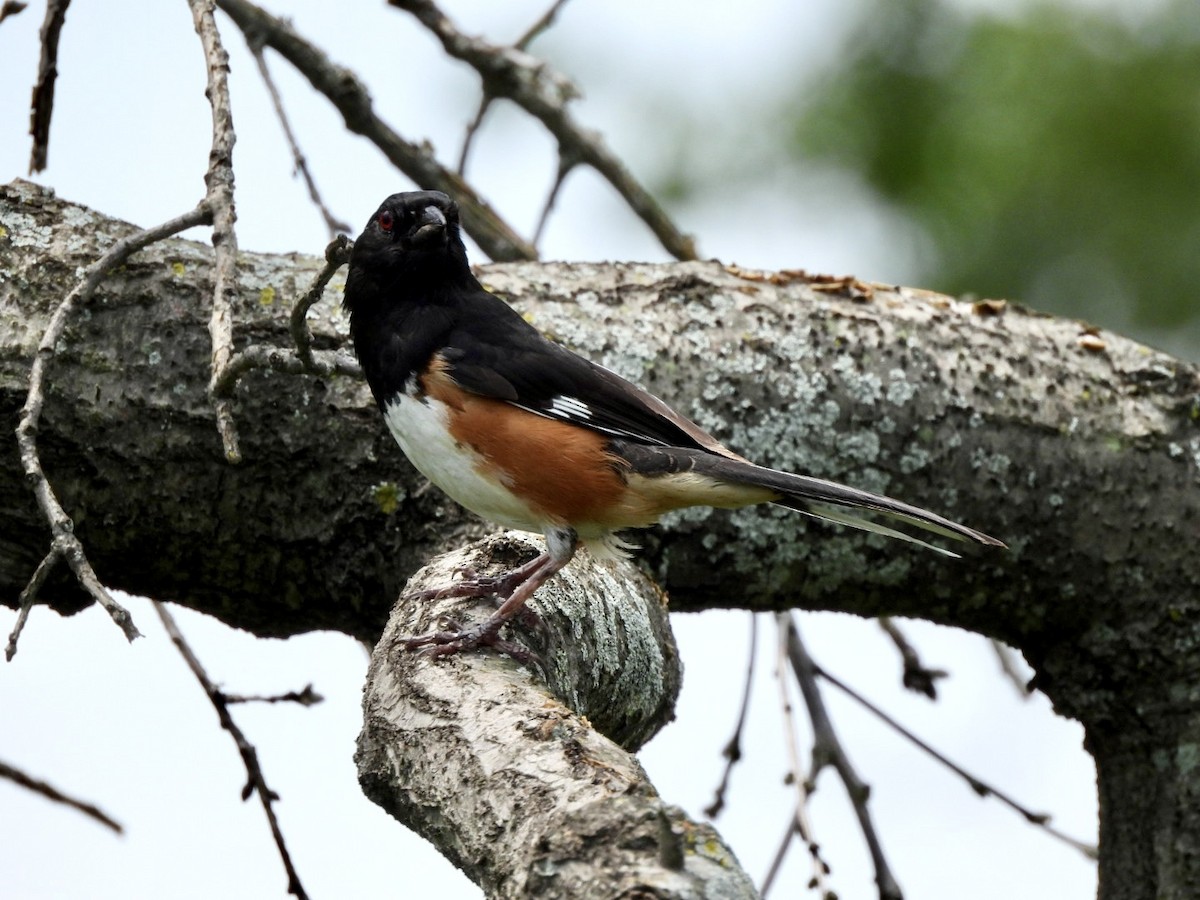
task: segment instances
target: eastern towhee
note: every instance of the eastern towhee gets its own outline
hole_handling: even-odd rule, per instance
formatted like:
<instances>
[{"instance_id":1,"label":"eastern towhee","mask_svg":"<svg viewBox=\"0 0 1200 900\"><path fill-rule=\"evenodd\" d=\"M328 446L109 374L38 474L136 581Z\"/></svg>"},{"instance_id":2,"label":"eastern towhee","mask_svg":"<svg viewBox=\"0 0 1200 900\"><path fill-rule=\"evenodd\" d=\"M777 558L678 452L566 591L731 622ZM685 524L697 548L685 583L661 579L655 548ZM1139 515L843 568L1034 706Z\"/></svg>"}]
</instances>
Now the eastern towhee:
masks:
<instances>
[{"instance_id":1,"label":"eastern towhee","mask_svg":"<svg viewBox=\"0 0 1200 900\"><path fill-rule=\"evenodd\" d=\"M766 502L956 555L903 532L843 512L863 509L945 537L1003 547L1003 542L926 510L836 483L758 466L734 453L656 397L543 336L505 302L484 289L471 272L460 231L457 205L447 194L431 191L398 193L383 202L353 246L344 298L356 353L391 433L416 468L458 503L499 525L544 534L547 551L499 579L468 576L437 593L441 596L496 597L500 608L482 624L409 639L407 646L442 656L486 644L510 653L517 649L498 634L538 587L570 561L580 542L609 553L622 547L616 532L653 524L667 511L697 505L731 508Z\"/></svg>"}]
</instances>

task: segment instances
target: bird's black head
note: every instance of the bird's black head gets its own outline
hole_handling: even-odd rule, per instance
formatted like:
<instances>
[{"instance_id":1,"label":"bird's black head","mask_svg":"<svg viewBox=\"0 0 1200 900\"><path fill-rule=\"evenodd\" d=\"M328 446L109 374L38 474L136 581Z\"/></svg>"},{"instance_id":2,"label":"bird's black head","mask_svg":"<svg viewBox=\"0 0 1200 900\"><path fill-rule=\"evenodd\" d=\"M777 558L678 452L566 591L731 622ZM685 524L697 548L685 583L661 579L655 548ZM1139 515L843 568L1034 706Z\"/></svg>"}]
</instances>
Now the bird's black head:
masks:
<instances>
[{"instance_id":1,"label":"bird's black head","mask_svg":"<svg viewBox=\"0 0 1200 900\"><path fill-rule=\"evenodd\" d=\"M395 194L387 198L374 213L354 245L351 257L345 304L353 310L356 297L364 291L405 289L424 290L431 285L459 283L465 279L473 281L460 231L458 206L448 195L437 191L415 191Z\"/></svg>"}]
</instances>

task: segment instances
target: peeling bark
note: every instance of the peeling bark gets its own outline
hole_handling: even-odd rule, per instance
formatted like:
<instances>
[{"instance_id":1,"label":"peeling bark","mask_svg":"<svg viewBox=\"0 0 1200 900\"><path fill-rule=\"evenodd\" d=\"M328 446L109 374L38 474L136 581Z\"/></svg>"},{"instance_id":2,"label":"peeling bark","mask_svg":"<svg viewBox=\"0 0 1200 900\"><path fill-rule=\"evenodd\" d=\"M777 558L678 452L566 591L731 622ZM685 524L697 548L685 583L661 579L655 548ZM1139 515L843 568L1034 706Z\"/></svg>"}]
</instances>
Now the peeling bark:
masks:
<instances>
[{"instance_id":1,"label":"peeling bark","mask_svg":"<svg viewBox=\"0 0 1200 900\"><path fill-rule=\"evenodd\" d=\"M1060 712L1084 722L1101 781L1103 897L1192 897L1200 880L1200 805L1196 804L1200 731L1200 561L1200 380L1196 368L1114 335L997 303L975 305L912 289L832 283L794 273L757 274L709 264L513 264L481 268L481 278L554 337L658 392L740 452L769 465L841 480L935 509L1009 541L1013 551L952 561L860 534L842 534L782 510L689 511L642 535L639 558L670 595L673 609L801 607L920 617L1002 638L1022 650ZM111 587L180 602L266 636L330 628L375 641L402 586L425 560L483 533L484 527L421 482L382 428L364 385L352 379L253 371L237 386L235 409L245 463L225 464L207 396L212 248L172 240L145 250L112 276L72 324L53 364L39 438L46 467L98 574ZM129 228L22 182L0 189L0 409L11 423L24 398L28 365L50 311L84 265ZM312 257L241 254L234 349L251 342L288 348L287 311L321 263ZM11 443L0 461L0 599L11 606L48 546ZM328 301L311 315L318 350L342 345L346 322ZM42 598L64 612L79 607L81 593L62 577L44 587Z\"/></svg>"}]
</instances>

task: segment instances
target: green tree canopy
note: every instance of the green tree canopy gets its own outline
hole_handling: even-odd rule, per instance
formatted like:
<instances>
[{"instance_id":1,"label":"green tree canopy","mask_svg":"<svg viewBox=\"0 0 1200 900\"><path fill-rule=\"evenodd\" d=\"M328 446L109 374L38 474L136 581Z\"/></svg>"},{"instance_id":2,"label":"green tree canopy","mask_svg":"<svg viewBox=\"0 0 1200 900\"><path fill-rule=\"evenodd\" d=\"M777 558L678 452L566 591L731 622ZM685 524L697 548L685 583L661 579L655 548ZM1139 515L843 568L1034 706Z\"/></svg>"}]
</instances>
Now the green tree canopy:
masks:
<instances>
[{"instance_id":1,"label":"green tree canopy","mask_svg":"<svg viewBox=\"0 0 1200 900\"><path fill-rule=\"evenodd\" d=\"M879 3L819 90L807 85L788 119L795 158L833 162L858 171L885 201L899 207L928 235L934 250L922 283L950 292L1005 297L1128 331L1187 356L1200 356L1200 36L1200 5L1178 1L1134 20L1047 4L1030 6L1011 16L968 14L936 0Z\"/></svg>"}]
</instances>

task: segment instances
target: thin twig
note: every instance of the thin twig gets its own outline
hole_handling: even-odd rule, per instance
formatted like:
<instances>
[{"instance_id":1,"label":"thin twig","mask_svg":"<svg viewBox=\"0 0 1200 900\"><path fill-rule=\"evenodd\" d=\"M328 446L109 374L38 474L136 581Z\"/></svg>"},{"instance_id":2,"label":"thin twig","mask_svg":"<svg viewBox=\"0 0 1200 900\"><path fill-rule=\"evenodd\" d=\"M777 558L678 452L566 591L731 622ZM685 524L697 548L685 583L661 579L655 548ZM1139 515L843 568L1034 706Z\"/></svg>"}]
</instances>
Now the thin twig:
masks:
<instances>
[{"instance_id":1,"label":"thin twig","mask_svg":"<svg viewBox=\"0 0 1200 900\"><path fill-rule=\"evenodd\" d=\"M476 135L495 97L487 89L484 84L478 110L472 120L467 126L461 148L456 170L457 174L461 177L465 177L467 160Z\"/></svg>"},{"instance_id":2,"label":"thin twig","mask_svg":"<svg viewBox=\"0 0 1200 900\"><path fill-rule=\"evenodd\" d=\"M787 655L805 701L814 732L813 779L825 765L832 765L846 789L868 847L875 871L875 880L881 900L902 900L903 894L889 866L868 808L869 789L854 769L834 728L816 682L816 667L801 639L793 616L789 613L778 613L777 620L786 648Z\"/></svg>"},{"instance_id":3,"label":"thin twig","mask_svg":"<svg viewBox=\"0 0 1200 900\"><path fill-rule=\"evenodd\" d=\"M1016 657L1016 653L1012 648L995 638L990 638L989 642L998 660L1002 673L1013 685L1021 699L1028 700L1033 693L1029 676L1021 671Z\"/></svg>"},{"instance_id":4,"label":"thin twig","mask_svg":"<svg viewBox=\"0 0 1200 900\"><path fill-rule=\"evenodd\" d=\"M496 97L491 93L486 80L482 83L482 94L478 111L467 127L459 157L457 171L460 176L465 175L466 162L476 134L493 102ZM561 9L569 0L557 0L512 46L516 49L523 51L527 50L528 45L552 25ZM533 242L536 247L538 242L536 236ZM538 233L542 230L539 224Z\"/></svg>"},{"instance_id":5,"label":"thin twig","mask_svg":"<svg viewBox=\"0 0 1200 900\"><path fill-rule=\"evenodd\" d=\"M459 32L432 0L389 0L390 4L411 13L440 40L446 53L471 65L485 83L485 93L510 99L540 121L556 138L561 156L574 158L595 168L617 191L631 208L651 229L665 249L678 260L689 260L698 258L694 240L678 230L665 211L596 133L581 128L567 110L568 103L579 95L579 91L569 79L520 49L495 45Z\"/></svg>"},{"instance_id":6,"label":"thin twig","mask_svg":"<svg viewBox=\"0 0 1200 900\"><path fill-rule=\"evenodd\" d=\"M543 208L536 226L533 239L535 246L539 244L552 211L566 177L580 160L560 154L559 162L554 183L544 203Z\"/></svg>"},{"instance_id":7,"label":"thin twig","mask_svg":"<svg viewBox=\"0 0 1200 900\"><path fill-rule=\"evenodd\" d=\"M778 634L775 674L780 690L782 715L790 768L789 781L796 787L797 799L791 818L792 826L778 850L761 888L762 896L766 897L791 845L793 836L798 835L805 842L814 869L808 885L812 889L819 890L822 897L831 900L837 895L826 886L825 879L831 869L822 857L807 812L808 799L815 788L815 778L819 769L815 752L811 771L806 778L801 762L791 698L784 672L787 662L786 632L781 628Z\"/></svg>"},{"instance_id":8,"label":"thin twig","mask_svg":"<svg viewBox=\"0 0 1200 900\"><path fill-rule=\"evenodd\" d=\"M221 697L226 704L252 703L260 703L273 704L290 702L307 707L319 704L324 701L324 697L315 691L311 682L300 691L290 691L283 694L273 695L233 695L221 692Z\"/></svg>"},{"instance_id":9,"label":"thin twig","mask_svg":"<svg viewBox=\"0 0 1200 900\"><path fill-rule=\"evenodd\" d=\"M21 605L31 604L51 565L51 556L67 562L81 585L109 614L130 641L140 635L127 610L117 602L101 584L86 557L81 543L74 533L74 524L63 508L44 473L37 444L37 435L46 392L47 370L56 353L59 341L73 312L89 300L107 273L121 265L129 256L149 245L191 227L211 222L208 204L202 203L191 211L155 227L138 231L116 242L104 255L85 270L82 279L61 302L50 318L31 366L27 398L22 408L16 433L19 452L26 479L32 487L40 509L51 530L51 550L22 594ZM16 630L6 651L10 659L16 651Z\"/></svg>"},{"instance_id":10,"label":"thin twig","mask_svg":"<svg viewBox=\"0 0 1200 900\"><path fill-rule=\"evenodd\" d=\"M933 701L937 699L936 681L946 677L950 673L941 669L929 669L922 664L917 652L891 617L882 615L878 620L879 625L891 639L901 654L903 663L902 683L906 689L923 694Z\"/></svg>"},{"instance_id":11,"label":"thin twig","mask_svg":"<svg viewBox=\"0 0 1200 900\"><path fill-rule=\"evenodd\" d=\"M258 759L256 748L248 740L233 720L228 708L228 700L211 680L180 630L175 619L163 603L155 601L154 606L166 631L205 692L217 713L221 727L232 736L247 773L247 781L242 790L242 799L246 800L254 793L258 794L288 878L288 892L300 900L308 899L288 851L272 805L279 797L268 787Z\"/></svg>"},{"instance_id":12,"label":"thin twig","mask_svg":"<svg viewBox=\"0 0 1200 900\"><path fill-rule=\"evenodd\" d=\"M745 681L734 732L722 751L726 764L712 803L704 809L705 816L716 819L725 806L725 794L729 784L732 768L742 759L741 739L747 717L752 688L754 671L757 653L757 618L752 612L749 617L750 625L750 640Z\"/></svg>"},{"instance_id":13,"label":"thin twig","mask_svg":"<svg viewBox=\"0 0 1200 900\"><path fill-rule=\"evenodd\" d=\"M293 132L279 92L270 73L260 42L250 41L247 34L247 45L255 60L261 76L266 86L278 119L282 127L293 157L294 169L304 180L311 200L318 209L329 231L330 237L334 238L340 232L349 232L352 228L333 215L321 197L304 155Z\"/></svg>"},{"instance_id":14,"label":"thin twig","mask_svg":"<svg viewBox=\"0 0 1200 900\"><path fill-rule=\"evenodd\" d=\"M123 834L123 827L116 821L93 804L73 798L61 792L49 784L33 777L5 763L0 760L0 776L43 796L52 801L66 805L90 817L119 834Z\"/></svg>"},{"instance_id":15,"label":"thin twig","mask_svg":"<svg viewBox=\"0 0 1200 900\"><path fill-rule=\"evenodd\" d=\"M212 136L208 170L205 175L206 200L212 210L215 271L212 307L209 325L212 347L209 395L214 405L218 430L227 462L240 463L241 455L232 406L232 395L218 390L233 353L233 299L236 295L237 238L235 228L233 148L236 141L228 85L229 60L215 23L213 0L188 0L193 15L194 25L203 47L207 77L207 94L212 112Z\"/></svg>"},{"instance_id":16,"label":"thin twig","mask_svg":"<svg viewBox=\"0 0 1200 900\"><path fill-rule=\"evenodd\" d=\"M312 352L312 336L307 324L307 314L310 308L320 300L327 285L338 268L348 263L354 243L344 236L339 235L328 244L324 254L326 263L314 279L310 289L294 304L290 318L290 329L298 357L310 371L316 370L317 364Z\"/></svg>"},{"instance_id":17,"label":"thin twig","mask_svg":"<svg viewBox=\"0 0 1200 900\"><path fill-rule=\"evenodd\" d=\"M539 36L552 26L560 11L569 0L556 0L539 19L534 22L518 40L514 42L514 48L521 50L527 50L529 45Z\"/></svg>"},{"instance_id":18,"label":"thin twig","mask_svg":"<svg viewBox=\"0 0 1200 900\"><path fill-rule=\"evenodd\" d=\"M406 140L390 128L374 113L369 92L352 72L331 62L325 53L297 33L288 22L272 16L249 0L217 0L218 5L249 38L272 48L291 63L317 90L328 98L342 115L349 130L367 138L401 171L423 188L440 190L453 196L459 205L464 229L491 259L497 261L516 261L537 259L536 249L499 217L463 178L437 161L428 143L417 144Z\"/></svg>"},{"instance_id":19,"label":"thin twig","mask_svg":"<svg viewBox=\"0 0 1200 900\"><path fill-rule=\"evenodd\" d=\"M887 713L843 682L813 663L814 672L849 696L906 739L967 782L973 791L981 797L992 796L1019 814L1028 822L1041 828L1054 837L1079 851L1091 859L1098 859L1098 852L1095 846L1068 836L1049 825L1050 815L1042 813L1036 813L1023 806L1006 794L968 772L936 750L899 723Z\"/></svg>"},{"instance_id":20,"label":"thin twig","mask_svg":"<svg viewBox=\"0 0 1200 900\"><path fill-rule=\"evenodd\" d=\"M45 18L40 32L41 50L37 80L32 93L30 131L33 141L29 171L33 174L43 171L47 167L49 132L53 110L59 40L70 0L48 0Z\"/></svg>"},{"instance_id":21,"label":"thin twig","mask_svg":"<svg viewBox=\"0 0 1200 900\"><path fill-rule=\"evenodd\" d=\"M27 3L16 0L6 0L0 7L0 24L11 16L15 16L27 8Z\"/></svg>"},{"instance_id":22,"label":"thin twig","mask_svg":"<svg viewBox=\"0 0 1200 900\"><path fill-rule=\"evenodd\" d=\"M16 654L19 638L24 628L34 601L42 586L52 570L62 557L58 549L52 548L42 560L19 597L18 603L19 607L18 615L6 647L6 661L11 661Z\"/></svg>"}]
</instances>

